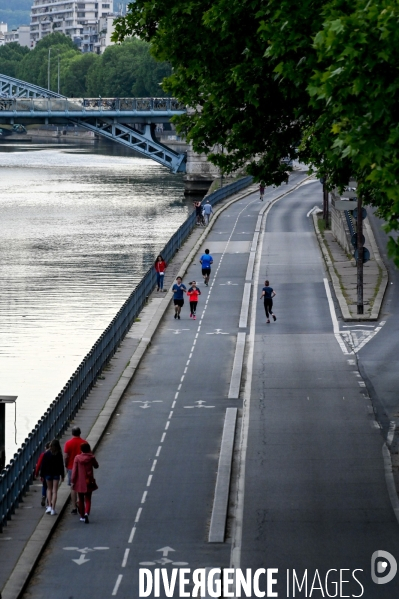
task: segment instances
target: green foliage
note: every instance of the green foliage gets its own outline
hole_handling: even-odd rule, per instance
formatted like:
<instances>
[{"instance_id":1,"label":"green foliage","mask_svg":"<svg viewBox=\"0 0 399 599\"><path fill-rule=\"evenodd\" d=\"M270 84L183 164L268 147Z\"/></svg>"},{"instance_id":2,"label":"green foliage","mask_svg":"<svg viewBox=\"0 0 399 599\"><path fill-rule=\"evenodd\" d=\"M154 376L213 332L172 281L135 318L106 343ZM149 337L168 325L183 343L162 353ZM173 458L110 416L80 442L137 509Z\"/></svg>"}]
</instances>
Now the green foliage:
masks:
<instances>
[{"instance_id":1,"label":"green foliage","mask_svg":"<svg viewBox=\"0 0 399 599\"><path fill-rule=\"evenodd\" d=\"M14 42L1 46L0 47L0 72L5 75L12 77L17 77L17 72L18 66L21 61L25 55L29 53L29 49L21 46L17 42Z\"/></svg>"},{"instance_id":2,"label":"green foliage","mask_svg":"<svg viewBox=\"0 0 399 599\"><path fill-rule=\"evenodd\" d=\"M165 63L157 63L150 54L149 45L133 37L119 45L109 46L101 56L92 65L87 75L87 96L122 97L164 96L165 94L159 84L163 79L171 73L170 67Z\"/></svg>"},{"instance_id":3,"label":"green foliage","mask_svg":"<svg viewBox=\"0 0 399 599\"><path fill-rule=\"evenodd\" d=\"M291 0L137 0L129 5L128 16L118 19L114 40L122 40L128 35L135 35L150 43L156 59L171 62L173 73L164 84L164 88L188 106L188 113L177 119L178 130L193 141L194 150L207 153L210 160L228 172L247 164L248 171L268 183L279 183L284 177L280 159L287 155L296 156L295 148L299 147L299 158L308 163L321 176L326 176L330 186L344 187L351 176L358 180L360 193L366 202L372 203L386 220L388 230L399 230L399 126L398 119L399 77L399 6L397 0L306 0L296 3ZM392 239L389 246L399 266L399 244ZM214 150L223 147L226 153Z\"/></svg>"}]
</instances>

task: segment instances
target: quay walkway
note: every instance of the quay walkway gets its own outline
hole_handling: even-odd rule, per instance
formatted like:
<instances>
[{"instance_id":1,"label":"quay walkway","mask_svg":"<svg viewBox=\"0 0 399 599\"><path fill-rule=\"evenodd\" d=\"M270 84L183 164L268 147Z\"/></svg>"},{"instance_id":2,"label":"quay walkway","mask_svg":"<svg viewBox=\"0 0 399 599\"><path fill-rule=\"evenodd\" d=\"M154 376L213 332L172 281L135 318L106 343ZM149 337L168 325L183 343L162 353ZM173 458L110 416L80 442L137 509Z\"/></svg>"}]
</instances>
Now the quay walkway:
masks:
<instances>
[{"instance_id":1,"label":"quay walkway","mask_svg":"<svg viewBox=\"0 0 399 599\"><path fill-rule=\"evenodd\" d=\"M344 570L344 596L360 595L360 585L350 574L355 568L366 597L388 599L398 594L399 580L377 586L370 578L370 559L379 548L399 557L398 500L389 471L390 459L352 349L343 335L343 320L332 290L308 211L319 201L320 185L304 173L293 173L287 186L267 190L262 204L254 187L221 203L208 229L196 229L167 269L169 287L179 273L186 285L195 278L201 290L196 322L190 319L187 300L180 320L174 320L170 293L153 295L74 421L95 449L100 468L96 474L99 490L95 493L89 526L69 513L68 488L62 485L59 503L64 509L57 518L42 515L39 486L33 488L2 536L0 551L2 599L38 598L118 597L124 599L139 597L139 569L170 568L278 568L275 590L282 598L286 592L286 570L311 571L309 587L317 568L323 580L328 569ZM276 291L275 306L277 321L266 325L261 292L266 277ZM199 257L208 247L214 261L209 288L203 285Z\"/></svg>"}]
</instances>

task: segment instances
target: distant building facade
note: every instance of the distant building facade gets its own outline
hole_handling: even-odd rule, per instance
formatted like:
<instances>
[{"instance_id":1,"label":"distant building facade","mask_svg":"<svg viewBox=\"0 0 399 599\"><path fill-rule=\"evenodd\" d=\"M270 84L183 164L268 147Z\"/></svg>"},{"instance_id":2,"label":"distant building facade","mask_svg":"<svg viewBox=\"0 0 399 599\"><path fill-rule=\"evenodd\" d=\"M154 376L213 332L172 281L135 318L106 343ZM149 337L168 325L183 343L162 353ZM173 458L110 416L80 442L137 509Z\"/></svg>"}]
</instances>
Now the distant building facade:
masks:
<instances>
[{"instance_id":1,"label":"distant building facade","mask_svg":"<svg viewBox=\"0 0 399 599\"><path fill-rule=\"evenodd\" d=\"M5 33L7 32L8 28L7 24L3 22L0 22L0 46L4 45L5 43Z\"/></svg>"},{"instance_id":2,"label":"distant building facade","mask_svg":"<svg viewBox=\"0 0 399 599\"><path fill-rule=\"evenodd\" d=\"M115 29L114 24L114 20L118 15L107 15L109 16L99 18L97 29L98 31L97 43L95 45L95 52L98 54L102 54L107 47L115 43L111 41L111 37Z\"/></svg>"},{"instance_id":3,"label":"distant building facade","mask_svg":"<svg viewBox=\"0 0 399 599\"><path fill-rule=\"evenodd\" d=\"M16 29L9 31L6 30L3 34L4 36L4 44L15 42L22 46L30 48L30 26L21 26Z\"/></svg>"},{"instance_id":4,"label":"distant building facade","mask_svg":"<svg viewBox=\"0 0 399 599\"><path fill-rule=\"evenodd\" d=\"M113 8L113 0L101 0L97 2L90 0L34 0L31 11L30 36L30 47L34 48L37 43L47 35L54 32L64 33L84 52L95 52L98 46L99 34L99 21L112 14Z\"/></svg>"}]
</instances>

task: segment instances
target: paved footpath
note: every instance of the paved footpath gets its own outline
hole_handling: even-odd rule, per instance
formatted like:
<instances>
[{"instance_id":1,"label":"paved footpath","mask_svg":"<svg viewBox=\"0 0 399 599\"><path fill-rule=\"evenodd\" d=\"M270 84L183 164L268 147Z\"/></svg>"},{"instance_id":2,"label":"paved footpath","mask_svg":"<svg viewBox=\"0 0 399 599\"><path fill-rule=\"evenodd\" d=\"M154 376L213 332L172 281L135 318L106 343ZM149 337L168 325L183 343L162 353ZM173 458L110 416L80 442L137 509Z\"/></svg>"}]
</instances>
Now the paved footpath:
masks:
<instances>
[{"instance_id":1,"label":"paved footpath","mask_svg":"<svg viewBox=\"0 0 399 599\"><path fill-rule=\"evenodd\" d=\"M396 579L387 585L375 585L370 578L370 555L381 548L399 557L399 531L384 477L383 440L375 424L372 408L352 354L338 333L330 290L311 222L305 215L318 199L319 183L308 182L286 195L265 212L261 227L260 211L266 208L255 193L231 205L218 219L198 254L208 247L214 259L210 287L203 287L198 258L189 267L184 283L196 279L201 289L197 321L190 320L187 301L180 321L175 320L170 306L96 454L100 465L89 526L67 513L61 520L26 591L25 598L77 599L83 597L138 598L138 568L229 568L279 568L276 590L285 597L285 569L312 570L319 568L323 582L327 569L345 567L342 596L360 596L360 588L349 573L356 568L367 598L395 597L399 589ZM226 410L233 407L240 411L226 542L208 543L208 539ZM278 322L267 325L259 295L266 276L276 290L275 307ZM266 200L271 201L292 188L306 175L294 174L288 187L267 191ZM246 340L246 351L240 389L240 350ZM296 596L329 596L318 591L306 595L297 591ZM188 596L175 591L170 597ZM248 300L252 283L253 301ZM167 597L161 586L160 597Z\"/></svg>"}]
</instances>

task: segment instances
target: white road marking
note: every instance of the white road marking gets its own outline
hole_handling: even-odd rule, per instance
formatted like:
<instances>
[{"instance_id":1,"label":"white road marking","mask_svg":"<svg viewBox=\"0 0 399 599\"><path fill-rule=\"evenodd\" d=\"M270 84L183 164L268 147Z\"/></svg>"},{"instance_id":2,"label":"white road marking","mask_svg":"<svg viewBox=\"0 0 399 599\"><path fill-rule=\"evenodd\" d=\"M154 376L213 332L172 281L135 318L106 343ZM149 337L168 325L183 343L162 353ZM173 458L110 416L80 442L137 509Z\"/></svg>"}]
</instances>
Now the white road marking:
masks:
<instances>
[{"instance_id":1,"label":"white road marking","mask_svg":"<svg viewBox=\"0 0 399 599\"><path fill-rule=\"evenodd\" d=\"M176 400L174 400L171 407L172 407L172 410L174 408L176 404Z\"/></svg>"},{"instance_id":2,"label":"white road marking","mask_svg":"<svg viewBox=\"0 0 399 599\"><path fill-rule=\"evenodd\" d=\"M184 380L184 374L181 378L181 384Z\"/></svg>"},{"instance_id":3,"label":"white road marking","mask_svg":"<svg viewBox=\"0 0 399 599\"><path fill-rule=\"evenodd\" d=\"M151 470L151 472L154 472L157 462L156 458L155 460L154 458L153 464ZM160 447L159 449L161 449Z\"/></svg>"},{"instance_id":4,"label":"white road marking","mask_svg":"<svg viewBox=\"0 0 399 599\"><path fill-rule=\"evenodd\" d=\"M132 543L133 541L136 530L136 528L134 525L133 527L130 534L128 541L128 543Z\"/></svg>"},{"instance_id":5,"label":"white road marking","mask_svg":"<svg viewBox=\"0 0 399 599\"><path fill-rule=\"evenodd\" d=\"M189 406L185 406L183 407L189 409L198 408L215 408L215 406L210 406L202 405L206 403L204 400L200 400L193 403L197 404L198 405Z\"/></svg>"},{"instance_id":6,"label":"white road marking","mask_svg":"<svg viewBox=\"0 0 399 599\"><path fill-rule=\"evenodd\" d=\"M169 415L168 419L170 420L171 419L173 414L173 410L172 410Z\"/></svg>"},{"instance_id":7,"label":"white road marking","mask_svg":"<svg viewBox=\"0 0 399 599\"><path fill-rule=\"evenodd\" d=\"M137 523L138 523L141 515L142 509L141 507L140 507L137 512L136 517L134 522Z\"/></svg>"},{"instance_id":8,"label":"white road marking","mask_svg":"<svg viewBox=\"0 0 399 599\"><path fill-rule=\"evenodd\" d=\"M159 442L163 443L166 435L166 432L164 432L161 438L161 441Z\"/></svg>"},{"instance_id":9,"label":"white road marking","mask_svg":"<svg viewBox=\"0 0 399 599\"><path fill-rule=\"evenodd\" d=\"M165 428L165 430L168 430L170 423L169 419L166 423Z\"/></svg>"},{"instance_id":10,"label":"white road marking","mask_svg":"<svg viewBox=\"0 0 399 599\"><path fill-rule=\"evenodd\" d=\"M324 282L326 293L329 305L330 313L333 325L333 329L334 335L342 351L346 355L353 354L353 351L348 350L342 338L340 333L338 321L336 315L332 298L331 292L328 281L325 277L323 280Z\"/></svg>"},{"instance_id":11,"label":"white road marking","mask_svg":"<svg viewBox=\"0 0 399 599\"><path fill-rule=\"evenodd\" d=\"M123 575L119 574L118 577L112 593L112 596L116 596L120 585L123 578Z\"/></svg>"},{"instance_id":12,"label":"white road marking","mask_svg":"<svg viewBox=\"0 0 399 599\"><path fill-rule=\"evenodd\" d=\"M181 386L183 385L179 384L178 389L179 392L181 390Z\"/></svg>"},{"instance_id":13,"label":"white road marking","mask_svg":"<svg viewBox=\"0 0 399 599\"><path fill-rule=\"evenodd\" d=\"M206 333L206 335L228 335L228 333L224 333L223 334L222 329L215 329L215 331L211 333Z\"/></svg>"},{"instance_id":14,"label":"white road marking","mask_svg":"<svg viewBox=\"0 0 399 599\"><path fill-rule=\"evenodd\" d=\"M188 366L186 366L184 370L184 374L186 374L188 369Z\"/></svg>"},{"instance_id":15,"label":"white road marking","mask_svg":"<svg viewBox=\"0 0 399 599\"><path fill-rule=\"evenodd\" d=\"M128 547L125 551L121 567L123 568L126 567L127 562L130 551L130 550Z\"/></svg>"},{"instance_id":16,"label":"white road marking","mask_svg":"<svg viewBox=\"0 0 399 599\"><path fill-rule=\"evenodd\" d=\"M150 486L152 481L153 475L149 475L147 482L147 487Z\"/></svg>"},{"instance_id":17,"label":"white road marking","mask_svg":"<svg viewBox=\"0 0 399 599\"><path fill-rule=\"evenodd\" d=\"M145 503L147 495L147 491L144 491L141 501L142 504Z\"/></svg>"},{"instance_id":18,"label":"white road marking","mask_svg":"<svg viewBox=\"0 0 399 599\"><path fill-rule=\"evenodd\" d=\"M394 435L396 428L396 422L391 420L389 430L387 437L387 445L390 446L391 446L393 441Z\"/></svg>"},{"instance_id":19,"label":"white road marking","mask_svg":"<svg viewBox=\"0 0 399 599\"><path fill-rule=\"evenodd\" d=\"M159 446L156 453L156 457L159 457L162 447L163 446Z\"/></svg>"}]
</instances>

